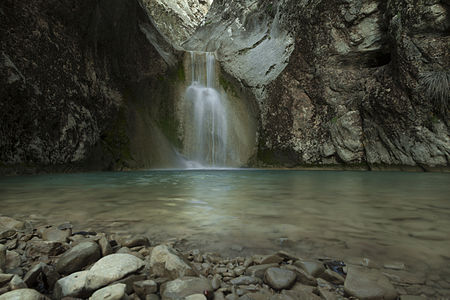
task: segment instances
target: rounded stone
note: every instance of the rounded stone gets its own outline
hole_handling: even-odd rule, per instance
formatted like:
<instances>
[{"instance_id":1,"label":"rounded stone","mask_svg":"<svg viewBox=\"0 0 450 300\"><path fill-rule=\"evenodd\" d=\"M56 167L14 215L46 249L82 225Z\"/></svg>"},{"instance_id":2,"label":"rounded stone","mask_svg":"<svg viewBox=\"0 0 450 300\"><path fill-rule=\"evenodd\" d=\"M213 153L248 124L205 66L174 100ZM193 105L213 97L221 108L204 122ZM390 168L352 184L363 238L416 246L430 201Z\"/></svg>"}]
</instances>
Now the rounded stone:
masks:
<instances>
[{"instance_id":1,"label":"rounded stone","mask_svg":"<svg viewBox=\"0 0 450 300\"><path fill-rule=\"evenodd\" d=\"M56 270L61 274L70 274L79 271L84 267L93 263L99 259L101 255L101 250L97 243L91 242L84 242L75 246L63 254L58 261L56 266Z\"/></svg>"},{"instance_id":2,"label":"rounded stone","mask_svg":"<svg viewBox=\"0 0 450 300\"><path fill-rule=\"evenodd\" d=\"M0 295L0 300L25 300L23 299L30 300L48 300L48 298L33 289L29 289L25 288L23 289L19 289L12 291L6 293L2 295Z\"/></svg>"},{"instance_id":3,"label":"rounded stone","mask_svg":"<svg viewBox=\"0 0 450 300\"><path fill-rule=\"evenodd\" d=\"M266 270L264 277L264 282L274 289L277 290L288 289L294 285L297 276L296 273L290 270L283 269L277 268L270 268Z\"/></svg>"},{"instance_id":4,"label":"rounded stone","mask_svg":"<svg viewBox=\"0 0 450 300\"><path fill-rule=\"evenodd\" d=\"M374 300L378 299L389 300L393 300L397 298L397 293L394 287L384 275L375 270L361 268L359 267L349 267L347 276L344 285L345 292L349 295L362 300Z\"/></svg>"}]
</instances>

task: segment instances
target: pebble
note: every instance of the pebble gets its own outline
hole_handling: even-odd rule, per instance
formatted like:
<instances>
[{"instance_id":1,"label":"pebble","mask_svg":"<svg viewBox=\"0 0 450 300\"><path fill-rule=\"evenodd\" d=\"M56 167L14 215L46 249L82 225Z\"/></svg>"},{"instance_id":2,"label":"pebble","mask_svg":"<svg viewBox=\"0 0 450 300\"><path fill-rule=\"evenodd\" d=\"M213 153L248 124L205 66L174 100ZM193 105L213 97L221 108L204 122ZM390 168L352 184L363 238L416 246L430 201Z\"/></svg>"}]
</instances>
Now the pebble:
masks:
<instances>
[{"instance_id":1,"label":"pebble","mask_svg":"<svg viewBox=\"0 0 450 300\"><path fill-rule=\"evenodd\" d=\"M141 299L146 297L144 296L146 295L156 293L158 288L156 282L152 280L145 280L143 281L138 281L133 283L133 288L136 293Z\"/></svg>"},{"instance_id":2,"label":"pebble","mask_svg":"<svg viewBox=\"0 0 450 300\"><path fill-rule=\"evenodd\" d=\"M316 277L318 276L325 271L325 268L322 263L314 261L305 261L299 260L294 263L295 266L299 267L305 271L305 272L314 277Z\"/></svg>"},{"instance_id":3,"label":"pebble","mask_svg":"<svg viewBox=\"0 0 450 300\"><path fill-rule=\"evenodd\" d=\"M345 279L344 277L337 273L329 269L326 269L322 274L321 272L320 277L331 283L338 285L342 285L344 283Z\"/></svg>"},{"instance_id":4,"label":"pebble","mask_svg":"<svg viewBox=\"0 0 450 300\"><path fill-rule=\"evenodd\" d=\"M262 283L262 280L260 278L249 276L240 276L231 280L230 279L230 283L234 285L243 285L258 284Z\"/></svg>"},{"instance_id":5,"label":"pebble","mask_svg":"<svg viewBox=\"0 0 450 300\"><path fill-rule=\"evenodd\" d=\"M274 267L278 267L278 264L267 264L265 265L255 265L247 268L244 275L256 277L263 279L265 271L269 268Z\"/></svg>"},{"instance_id":6,"label":"pebble","mask_svg":"<svg viewBox=\"0 0 450 300\"><path fill-rule=\"evenodd\" d=\"M208 291L212 292L212 288L209 280L203 278L191 277L184 277L162 284L160 292L163 300L179 300L191 295L196 294L203 294L204 291Z\"/></svg>"},{"instance_id":7,"label":"pebble","mask_svg":"<svg viewBox=\"0 0 450 300\"><path fill-rule=\"evenodd\" d=\"M0 269L5 269L6 261L6 255L7 247L5 245L1 244L0 245Z\"/></svg>"}]
</instances>

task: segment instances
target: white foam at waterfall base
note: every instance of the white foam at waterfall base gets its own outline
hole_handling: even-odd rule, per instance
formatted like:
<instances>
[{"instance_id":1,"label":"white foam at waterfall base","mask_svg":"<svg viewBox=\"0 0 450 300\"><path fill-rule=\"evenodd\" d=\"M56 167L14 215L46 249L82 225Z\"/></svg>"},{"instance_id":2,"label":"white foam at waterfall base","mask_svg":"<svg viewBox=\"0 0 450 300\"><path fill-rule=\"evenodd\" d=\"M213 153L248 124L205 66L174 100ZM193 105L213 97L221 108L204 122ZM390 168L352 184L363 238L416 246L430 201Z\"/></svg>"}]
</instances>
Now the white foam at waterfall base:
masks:
<instances>
[{"instance_id":1,"label":"white foam at waterfall base","mask_svg":"<svg viewBox=\"0 0 450 300\"><path fill-rule=\"evenodd\" d=\"M187 159L186 168L222 168L227 166L227 160L228 154L231 149L227 149L228 132L227 109L227 101L226 96L221 94L216 88L215 69L215 58L214 53L208 52L191 52L191 85L186 89L185 100L185 124L184 153Z\"/></svg>"}]
</instances>

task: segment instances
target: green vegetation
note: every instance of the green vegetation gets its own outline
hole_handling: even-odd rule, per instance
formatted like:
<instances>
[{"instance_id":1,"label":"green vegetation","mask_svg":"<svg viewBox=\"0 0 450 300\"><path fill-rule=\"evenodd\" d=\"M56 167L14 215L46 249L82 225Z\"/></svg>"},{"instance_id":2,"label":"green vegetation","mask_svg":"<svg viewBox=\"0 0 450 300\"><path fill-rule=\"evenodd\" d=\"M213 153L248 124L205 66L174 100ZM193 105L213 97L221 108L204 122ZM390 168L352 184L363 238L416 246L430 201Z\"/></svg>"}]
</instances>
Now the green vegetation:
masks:
<instances>
[{"instance_id":1,"label":"green vegetation","mask_svg":"<svg viewBox=\"0 0 450 300\"><path fill-rule=\"evenodd\" d=\"M419 79L421 87L425 94L430 100L434 102L434 105L438 112L442 114L444 117L448 115L450 92L450 71L442 71L433 71L425 72L421 74Z\"/></svg>"},{"instance_id":2,"label":"green vegetation","mask_svg":"<svg viewBox=\"0 0 450 300\"><path fill-rule=\"evenodd\" d=\"M229 81L221 74L220 74L219 78L219 82L222 87L227 93L228 94L232 96L237 97L238 95L237 91L235 89L234 85Z\"/></svg>"}]
</instances>

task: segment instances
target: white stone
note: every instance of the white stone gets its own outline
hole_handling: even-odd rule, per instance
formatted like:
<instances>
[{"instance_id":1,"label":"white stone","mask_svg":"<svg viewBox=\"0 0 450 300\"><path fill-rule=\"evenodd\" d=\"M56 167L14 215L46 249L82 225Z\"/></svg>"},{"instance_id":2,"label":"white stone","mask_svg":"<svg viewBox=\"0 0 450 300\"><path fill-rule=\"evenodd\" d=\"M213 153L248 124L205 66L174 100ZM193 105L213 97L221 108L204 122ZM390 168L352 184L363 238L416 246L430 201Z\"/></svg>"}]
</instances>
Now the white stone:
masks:
<instances>
[{"instance_id":1,"label":"white stone","mask_svg":"<svg viewBox=\"0 0 450 300\"><path fill-rule=\"evenodd\" d=\"M86 283L86 278L89 271L81 271L72 274L66 277L59 279L56 283L54 290L54 295L56 299L60 299L64 297L81 297L86 291L85 287Z\"/></svg>"},{"instance_id":2,"label":"white stone","mask_svg":"<svg viewBox=\"0 0 450 300\"><path fill-rule=\"evenodd\" d=\"M159 245L153 249L151 254L150 261L150 266L154 274L162 277L166 276L173 279L182 277L195 275L194 269L185 261L177 255L177 253L171 248L165 245Z\"/></svg>"},{"instance_id":3,"label":"white stone","mask_svg":"<svg viewBox=\"0 0 450 300\"><path fill-rule=\"evenodd\" d=\"M116 284L109 286L105 287L95 292L89 299L90 300L121 300L125 295L125 291L126 285L122 283L118 283L120 284Z\"/></svg>"},{"instance_id":4,"label":"white stone","mask_svg":"<svg viewBox=\"0 0 450 300\"><path fill-rule=\"evenodd\" d=\"M11 291L4 294L0 295L0 300L47 300L48 298L44 296L35 290L33 289L20 289L12 291Z\"/></svg>"},{"instance_id":5,"label":"white stone","mask_svg":"<svg viewBox=\"0 0 450 300\"><path fill-rule=\"evenodd\" d=\"M86 288L89 290L95 290L108 284L118 280L124 277L129 274L137 271L144 266L144 261L132 255L128 254L112 254L102 258L94 264L87 275L86 280Z\"/></svg>"}]
</instances>

